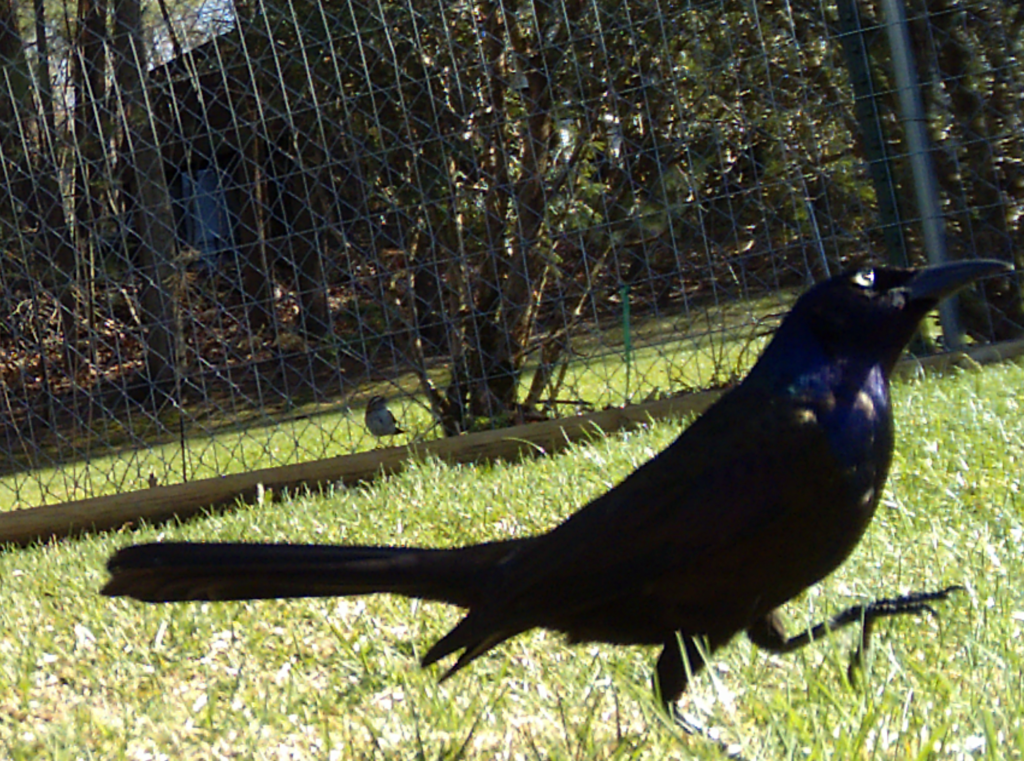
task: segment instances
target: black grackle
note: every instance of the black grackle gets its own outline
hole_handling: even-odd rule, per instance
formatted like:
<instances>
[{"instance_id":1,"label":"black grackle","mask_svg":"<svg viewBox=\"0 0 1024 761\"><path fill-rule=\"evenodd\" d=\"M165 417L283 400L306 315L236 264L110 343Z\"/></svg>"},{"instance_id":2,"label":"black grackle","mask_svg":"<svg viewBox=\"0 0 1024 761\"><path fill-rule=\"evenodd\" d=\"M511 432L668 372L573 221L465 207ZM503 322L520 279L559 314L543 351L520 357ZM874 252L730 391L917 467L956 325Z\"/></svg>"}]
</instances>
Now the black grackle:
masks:
<instances>
[{"instance_id":1,"label":"black grackle","mask_svg":"<svg viewBox=\"0 0 1024 761\"><path fill-rule=\"evenodd\" d=\"M445 678L508 638L537 626L564 633L570 642L662 645L656 672L660 697L670 708L708 656L743 630L757 646L781 653L798 648L826 630L863 620L866 637L875 618L924 610L955 588L857 606L803 634L788 639L779 623L775 609L833 571L852 552L872 517L885 482L894 445L888 379L895 363L925 314L944 298L974 280L1009 269L1001 262L978 260L918 269L864 269L835 277L812 288L798 300L745 380L711 407L660 454L546 534L449 549L239 544L162 543L126 547L107 563L112 576L102 593L153 602L353 595L384 592L444 602L469 609L463 620L424 654L424 666L458 653Z\"/></svg>"}]
</instances>

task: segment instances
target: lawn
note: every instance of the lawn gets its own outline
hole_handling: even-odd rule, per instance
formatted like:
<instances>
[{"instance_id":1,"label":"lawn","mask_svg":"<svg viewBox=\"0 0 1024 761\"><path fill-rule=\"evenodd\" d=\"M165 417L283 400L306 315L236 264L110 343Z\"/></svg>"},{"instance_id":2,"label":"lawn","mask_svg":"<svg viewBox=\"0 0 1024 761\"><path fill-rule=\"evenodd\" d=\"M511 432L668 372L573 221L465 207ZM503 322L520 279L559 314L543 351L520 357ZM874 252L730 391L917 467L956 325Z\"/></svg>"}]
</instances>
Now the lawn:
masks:
<instances>
[{"instance_id":1,"label":"lawn","mask_svg":"<svg viewBox=\"0 0 1024 761\"><path fill-rule=\"evenodd\" d=\"M716 744L665 725L649 693L655 649L598 646L567 647L555 636L535 631L503 644L442 685L436 669L421 671L416 660L459 616L454 609L390 597L156 606L99 597L108 553L127 543L160 539L230 539L445 545L545 530L668 444L683 424L663 421L643 431L601 439L562 455L511 465L449 467L427 462L369 487L321 495L296 495L280 503L251 506L189 522L0 553L0 757L15 759L646 759L723 757ZM864 541L840 571L786 607L792 631L860 600L962 583L967 590L939 607L941 616L880 622L859 685L848 684L845 670L856 632L847 630L791 656L771 657L738 638L693 685L680 706L687 715L751 759L822 758L1024 758L1024 500L1020 493L1024 455L1024 368L1008 364L896 384L897 450L887 492Z\"/></svg>"}]
</instances>

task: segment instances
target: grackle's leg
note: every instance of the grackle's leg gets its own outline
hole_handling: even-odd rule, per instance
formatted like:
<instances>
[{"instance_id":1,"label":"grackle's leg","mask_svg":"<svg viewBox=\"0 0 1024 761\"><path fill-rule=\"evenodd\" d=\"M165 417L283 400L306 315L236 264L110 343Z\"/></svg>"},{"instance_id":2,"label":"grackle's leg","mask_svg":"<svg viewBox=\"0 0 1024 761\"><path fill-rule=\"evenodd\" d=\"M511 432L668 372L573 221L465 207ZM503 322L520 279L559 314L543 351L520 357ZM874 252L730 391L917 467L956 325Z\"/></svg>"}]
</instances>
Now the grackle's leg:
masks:
<instances>
[{"instance_id":1,"label":"grackle's leg","mask_svg":"<svg viewBox=\"0 0 1024 761\"><path fill-rule=\"evenodd\" d=\"M673 707L685 690L690 678L700 672L706 663L701 649L707 652L707 648L699 648L692 637L674 634L664 643L664 648L657 661L654 686L656 695L670 716L677 718ZM685 647L685 661L681 646Z\"/></svg>"},{"instance_id":2,"label":"grackle's leg","mask_svg":"<svg viewBox=\"0 0 1024 761\"><path fill-rule=\"evenodd\" d=\"M678 709L676 703L683 693L690 680L702 670L708 657L719 647L725 644L729 638L721 641L704 638L696 638L680 633L667 640L657 662L654 684L655 693L674 724L688 734L700 736L717 746L725 756L736 761L746 761L739 745L729 744L700 724L691 723Z\"/></svg>"},{"instance_id":3,"label":"grackle's leg","mask_svg":"<svg viewBox=\"0 0 1024 761\"><path fill-rule=\"evenodd\" d=\"M939 615L929 603L946 600L951 593L964 590L963 586L956 585L932 592L917 592L893 598L882 599L863 605L852 606L826 621L816 625L795 636L787 636L775 610L747 629L747 636L754 645L774 653L782 654L792 652L822 637L826 634L856 622L862 622L862 634L860 642L852 657L848 672L849 679L854 682L854 669L861 666L864 653L867 649L874 622L878 619L898 615L928 613L934 616Z\"/></svg>"}]
</instances>

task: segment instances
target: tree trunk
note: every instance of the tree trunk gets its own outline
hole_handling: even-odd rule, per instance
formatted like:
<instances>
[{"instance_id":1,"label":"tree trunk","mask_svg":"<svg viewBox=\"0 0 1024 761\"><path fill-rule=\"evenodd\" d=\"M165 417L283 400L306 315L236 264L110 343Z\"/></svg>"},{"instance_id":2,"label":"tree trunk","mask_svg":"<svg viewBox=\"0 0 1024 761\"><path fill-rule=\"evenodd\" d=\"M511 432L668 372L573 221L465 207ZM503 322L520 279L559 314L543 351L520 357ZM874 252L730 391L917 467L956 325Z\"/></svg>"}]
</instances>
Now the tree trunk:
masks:
<instances>
[{"instance_id":1,"label":"tree trunk","mask_svg":"<svg viewBox=\"0 0 1024 761\"><path fill-rule=\"evenodd\" d=\"M234 186L239 189L236 206L239 210L239 254L242 265L242 282L246 303L247 328L253 336L273 323L273 273L267 243L268 193L266 171L267 151L263 138L264 132L257 109L253 107L247 117L247 123L251 125L249 133L249 145L238 161Z\"/></svg>"},{"instance_id":2,"label":"tree trunk","mask_svg":"<svg viewBox=\"0 0 1024 761\"><path fill-rule=\"evenodd\" d=\"M142 34L139 0L115 0L115 37L113 46L117 59L116 73L125 119L124 126L137 193L133 225L138 238L139 261L143 284L141 296L142 320L147 329L146 372L150 381L165 389L173 382L180 352L179 322L174 287L175 228L171 203L155 129L146 102L144 71L147 59Z\"/></svg>"},{"instance_id":3,"label":"tree trunk","mask_svg":"<svg viewBox=\"0 0 1024 761\"><path fill-rule=\"evenodd\" d=\"M854 96L854 109L861 132L855 139L867 163L875 192L879 218L889 261L896 266L908 266L907 242L903 230L900 190L882 119L881 91L871 69L871 55L869 51L869 35L876 35L878 27L875 22L865 23L856 0L839 0L838 4L841 38Z\"/></svg>"}]
</instances>

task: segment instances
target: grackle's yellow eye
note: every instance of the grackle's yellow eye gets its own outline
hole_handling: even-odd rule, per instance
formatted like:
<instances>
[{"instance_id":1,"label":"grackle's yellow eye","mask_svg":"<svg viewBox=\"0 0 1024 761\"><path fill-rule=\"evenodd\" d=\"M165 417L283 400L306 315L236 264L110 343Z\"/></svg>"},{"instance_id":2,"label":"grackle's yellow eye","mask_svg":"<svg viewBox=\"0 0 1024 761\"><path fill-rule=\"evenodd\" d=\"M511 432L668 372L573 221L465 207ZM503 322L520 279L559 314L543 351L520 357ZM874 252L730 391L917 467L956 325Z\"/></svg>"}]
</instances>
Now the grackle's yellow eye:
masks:
<instances>
[{"instance_id":1,"label":"grackle's yellow eye","mask_svg":"<svg viewBox=\"0 0 1024 761\"><path fill-rule=\"evenodd\" d=\"M869 289L873 287L875 279L875 274L873 269L865 268L854 274L851 281L860 288Z\"/></svg>"}]
</instances>

